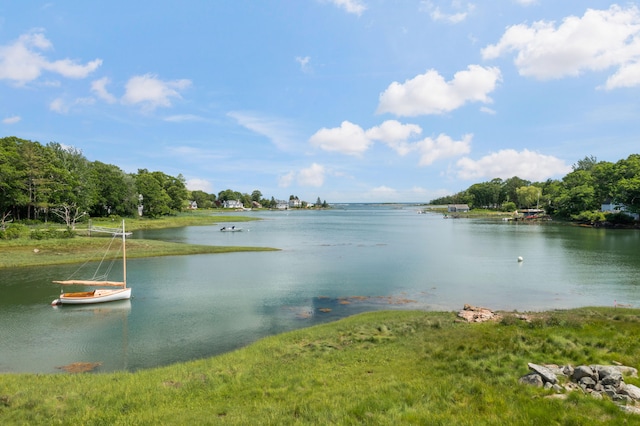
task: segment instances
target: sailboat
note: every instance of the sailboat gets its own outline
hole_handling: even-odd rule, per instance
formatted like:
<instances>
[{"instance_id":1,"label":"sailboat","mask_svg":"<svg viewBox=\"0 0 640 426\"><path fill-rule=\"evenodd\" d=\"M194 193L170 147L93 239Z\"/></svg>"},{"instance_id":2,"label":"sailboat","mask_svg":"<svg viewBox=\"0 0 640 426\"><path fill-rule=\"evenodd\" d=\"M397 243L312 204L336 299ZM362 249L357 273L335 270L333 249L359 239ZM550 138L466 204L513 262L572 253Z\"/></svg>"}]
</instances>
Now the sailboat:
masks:
<instances>
[{"instance_id":1,"label":"sailboat","mask_svg":"<svg viewBox=\"0 0 640 426\"><path fill-rule=\"evenodd\" d=\"M72 292L61 292L59 298L52 301L51 305L62 305L67 304L71 305L86 304L91 304L131 299L131 288L127 288L126 277L126 240L125 223L123 219L122 224L122 230L114 229L112 233L114 239L118 236L122 236L122 251L123 281L114 281L93 279L89 280L77 280L73 279L58 281L53 281L53 283L64 285L81 285L99 287L121 287L116 289L102 288L98 288L90 291Z\"/></svg>"}]
</instances>

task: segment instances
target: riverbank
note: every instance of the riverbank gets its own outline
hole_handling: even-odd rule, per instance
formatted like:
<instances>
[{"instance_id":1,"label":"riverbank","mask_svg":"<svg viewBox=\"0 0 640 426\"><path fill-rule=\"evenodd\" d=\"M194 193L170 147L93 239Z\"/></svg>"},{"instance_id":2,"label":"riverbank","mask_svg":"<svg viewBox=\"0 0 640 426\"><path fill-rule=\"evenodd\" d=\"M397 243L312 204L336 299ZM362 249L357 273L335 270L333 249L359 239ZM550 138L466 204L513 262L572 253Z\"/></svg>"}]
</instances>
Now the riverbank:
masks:
<instances>
[{"instance_id":1,"label":"riverbank","mask_svg":"<svg viewBox=\"0 0 640 426\"><path fill-rule=\"evenodd\" d=\"M23 267L78 263L85 262L89 256L105 245L106 237L96 235L88 237L87 225L83 224L76 228L77 236L73 238L36 240L28 238L22 238L11 240L0 240L0 268ZM129 239L127 243L128 250L127 254L130 259L149 257L256 251L273 251L277 248L263 247L215 246L187 244L141 239ZM126 231L133 231L143 229L157 229L188 226L211 226L223 223L240 223L258 219L242 216L199 214L186 214L158 219L125 219ZM93 226L117 227L118 223L114 220L102 219L93 219Z\"/></svg>"},{"instance_id":2,"label":"riverbank","mask_svg":"<svg viewBox=\"0 0 640 426\"><path fill-rule=\"evenodd\" d=\"M520 384L518 379L528 373L528 363L552 362L561 365L621 364L637 367L640 362L639 343L635 337L640 331L640 310L605 308L586 308L574 310L533 313L525 318L504 312L500 321L474 324L461 321L451 312L390 311L361 314L332 323L299 330L263 339L247 347L221 356L134 373L34 375L30 374L0 375L0 419L3 424L281 424L593 424L639 424L640 418L624 412L608 398L597 399L581 391L567 393ZM638 378L625 377L625 383L640 385Z\"/></svg>"}]
</instances>

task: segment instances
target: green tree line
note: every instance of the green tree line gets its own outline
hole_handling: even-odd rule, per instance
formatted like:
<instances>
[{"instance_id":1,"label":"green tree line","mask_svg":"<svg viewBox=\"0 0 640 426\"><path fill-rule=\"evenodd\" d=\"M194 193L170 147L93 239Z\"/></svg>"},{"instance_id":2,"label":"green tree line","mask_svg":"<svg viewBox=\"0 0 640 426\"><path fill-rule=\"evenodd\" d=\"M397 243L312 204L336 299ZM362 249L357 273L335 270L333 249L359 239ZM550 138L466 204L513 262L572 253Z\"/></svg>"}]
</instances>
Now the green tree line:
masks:
<instances>
[{"instance_id":1,"label":"green tree line","mask_svg":"<svg viewBox=\"0 0 640 426\"><path fill-rule=\"evenodd\" d=\"M29 221L61 221L71 227L84 216L103 217L111 215L130 216L138 214L138 206L142 204L144 216L154 217L180 211L188 196L184 179L181 175L174 177L158 171L150 172L143 168L134 174L125 173L117 166L96 161L90 161L77 149L64 147L55 141L46 145L14 137L0 138L0 217L3 227L8 220Z\"/></svg>"},{"instance_id":2,"label":"green tree line","mask_svg":"<svg viewBox=\"0 0 640 426\"><path fill-rule=\"evenodd\" d=\"M505 180L497 178L487 182L473 184L465 190L453 195L431 200L429 204L467 204L472 208L479 208L512 211L518 208L543 208L548 214L569 219L589 219L600 215L601 204L608 202L624 206L628 212L640 213L640 154L633 154L616 162L597 161L596 157L586 157L572 166L572 171L559 180L549 180L542 182L531 182L515 176Z\"/></svg>"},{"instance_id":3,"label":"green tree line","mask_svg":"<svg viewBox=\"0 0 640 426\"><path fill-rule=\"evenodd\" d=\"M174 214L189 206L193 200L199 208L215 208L230 200L238 200L246 207L252 207L257 203L269 209L277 205L275 198L266 199L258 189L247 195L227 188L214 195L200 190L188 191L182 174L175 177L162 172L139 169L137 173L126 173L117 166L97 161L89 161L80 150L53 142L45 144L13 137L0 138L0 231L9 221L52 221L65 223L70 229L79 221L89 217L107 217L113 215L129 217L141 214L146 217L156 217Z\"/></svg>"}]
</instances>

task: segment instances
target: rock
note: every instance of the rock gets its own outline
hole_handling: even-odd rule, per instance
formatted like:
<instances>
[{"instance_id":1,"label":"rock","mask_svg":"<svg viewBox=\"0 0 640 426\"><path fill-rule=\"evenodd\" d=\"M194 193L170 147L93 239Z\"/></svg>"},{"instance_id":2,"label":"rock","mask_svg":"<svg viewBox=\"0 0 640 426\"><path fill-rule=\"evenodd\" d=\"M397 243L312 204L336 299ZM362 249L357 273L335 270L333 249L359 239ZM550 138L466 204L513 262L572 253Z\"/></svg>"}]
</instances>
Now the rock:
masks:
<instances>
[{"instance_id":1,"label":"rock","mask_svg":"<svg viewBox=\"0 0 640 426\"><path fill-rule=\"evenodd\" d=\"M574 381L578 382L584 377L588 377L594 380L594 382L597 378L596 374L591 367L582 365L575 368L571 376L571 377Z\"/></svg>"},{"instance_id":2,"label":"rock","mask_svg":"<svg viewBox=\"0 0 640 426\"><path fill-rule=\"evenodd\" d=\"M466 303L462 309L458 314L459 317L464 319L468 322L483 322L491 320L497 319L498 317L494 312L489 309L480 307L475 307Z\"/></svg>"},{"instance_id":3,"label":"rock","mask_svg":"<svg viewBox=\"0 0 640 426\"><path fill-rule=\"evenodd\" d=\"M574 370L573 366L569 365L565 365L562 369L563 374L568 377L571 377L573 374Z\"/></svg>"},{"instance_id":4,"label":"rock","mask_svg":"<svg viewBox=\"0 0 640 426\"><path fill-rule=\"evenodd\" d=\"M622 375L630 377L637 378L638 376L638 371L636 368L627 366L619 365L617 365L614 367L620 371Z\"/></svg>"},{"instance_id":5,"label":"rock","mask_svg":"<svg viewBox=\"0 0 640 426\"><path fill-rule=\"evenodd\" d=\"M543 367L545 367L548 369L557 376L560 375L560 376L565 375L564 372L564 368L555 364L543 364Z\"/></svg>"},{"instance_id":6,"label":"rock","mask_svg":"<svg viewBox=\"0 0 640 426\"><path fill-rule=\"evenodd\" d=\"M594 369L598 375L599 382L605 386L610 385L615 388L619 387L622 380L622 375L620 371L616 367L612 366L606 366L598 365L594 367Z\"/></svg>"},{"instance_id":7,"label":"rock","mask_svg":"<svg viewBox=\"0 0 640 426\"><path fill-rule=\"evenodd\" d=\"M567 398L568 396L567 394L563 394L557 393L559 394L553 394L545 396L546 399L559 399L563 400Z\"/></svg>"},{"instance_id":8,"label":"rock","mask_svg":"<svg viewBox=\"0 0 640 426\"><path fill-rule=\"evenodd\" d=\"M520 380L518 381L523 384L533 385L538 387L542 387L543 385L543 381L542 377L538 374L534 373L530 373L518 379Z\"/></svg>"},{"instance_id":9,"label":"rock","mask_svg":"<svg viewBox=\"0 0 640 426\"><path fill-rule=\"evenodd\" d=\"M584 389L593 389L595 386L597 382L593 379L590 377L586 376L581 378L578 382L580 386Z\"/></svg>"},{"instance_id":10,"label":"rock","mask_svg":"<svg viewBox=\"0 0 640 426\"><path fill-rule=\"evenodd\" d=\"M635 385L622 383L619 390L617 391L621 394L626 395L635 400L640 400L640 388L636 386Z\"/></svg>"},{"instance_id":11,"label":"rock","mask_svg":"<svg viewBox=\"0 0 640 426\"><path fill-rule=\"evenodd\" d=\"M546 382L551 383L552 385L557 383L557 376L548 368L544 366L532 363L528 363L529 369L538 374L542 377L543 381Z\"/></svg>"},{"instance_id":12,"label":"rock","mask_svg":"<svg viewBox=\"0 0 640 426\"><path fill-rule=\"evenodd\" d=\"M640 414L640 407L638 407L630 405L624 405L619 407L626 412L634 414Z\"/></svg>"}]
</instances>

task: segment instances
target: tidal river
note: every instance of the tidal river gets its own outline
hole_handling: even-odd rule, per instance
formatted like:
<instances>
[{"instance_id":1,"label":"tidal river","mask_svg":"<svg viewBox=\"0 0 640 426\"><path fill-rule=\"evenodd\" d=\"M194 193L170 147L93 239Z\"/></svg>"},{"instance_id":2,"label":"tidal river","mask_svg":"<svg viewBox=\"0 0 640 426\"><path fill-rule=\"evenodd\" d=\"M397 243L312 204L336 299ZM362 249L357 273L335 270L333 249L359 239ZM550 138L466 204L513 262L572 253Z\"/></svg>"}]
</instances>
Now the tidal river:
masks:
<instances>
[{"instance_id":1,"label":"tidal river","mask_svg":"<svg viewBox=\"0 0 640 426\"><path fill-rule=\"evenodd\" d=\"M244 346L264 336L321 323L365 311L383 309L458 310L466 303L498 310L543 310L590 306L627 305L640 308L640 230L609 230L584 228L558 223L527 223L477 219L445 219L439 214L418 214L418 205L362 205L350 204L323 211L269 211L240 213L264 219L255 222L137 232L131 238L158 239L198 244L276 247L282 251L136 259L128 261L128 282L133 291L131 301L80 307L50 307L60 290L51 280L68 278L78 265L0 270L0 372L61 372L60 367L81 362L100 364L96 371L137 370L215 355ZM242 232L219 232L222 225L242 227Z\"/></svg>"}]
</instances>

